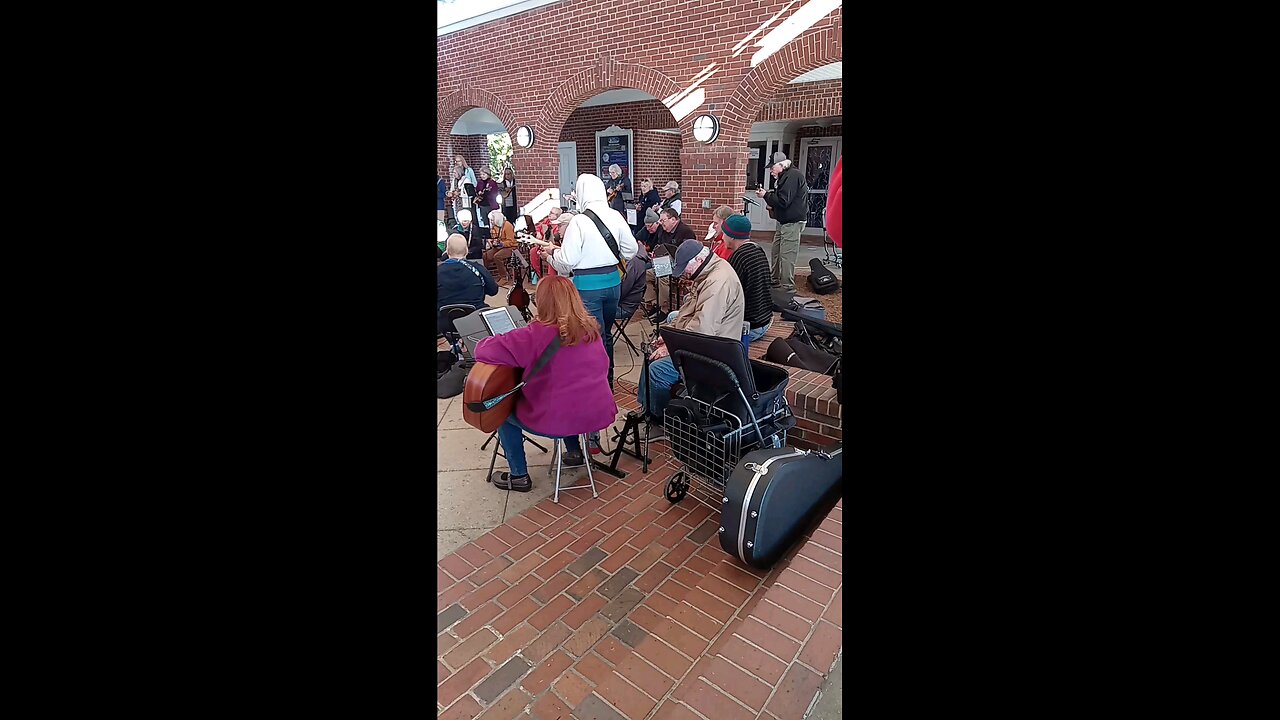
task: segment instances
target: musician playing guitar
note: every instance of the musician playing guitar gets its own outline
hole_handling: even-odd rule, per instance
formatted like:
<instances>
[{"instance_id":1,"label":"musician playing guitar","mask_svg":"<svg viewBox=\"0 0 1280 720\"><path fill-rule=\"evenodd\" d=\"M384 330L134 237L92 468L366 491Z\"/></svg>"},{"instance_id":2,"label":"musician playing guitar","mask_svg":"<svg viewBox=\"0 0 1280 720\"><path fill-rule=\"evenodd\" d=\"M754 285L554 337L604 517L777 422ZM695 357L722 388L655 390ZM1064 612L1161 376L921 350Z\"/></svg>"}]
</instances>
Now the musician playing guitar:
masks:
<instances>
[{"instance_id":1,"label":"musician playing guitar","mask_svg":"<svg viewBox=\"0 0 1280 720\"><path fill-rule=\"evenodd\" d=\"M609 361L602 341L598 322L585 309L582 298L572 281L563 277L549 277L539 284L537 316L528 326L481 340L473 351L479 369L482 364L527 370L533 367L558 337L560 346L541 369L530 378L515 400L513 412L497 430L510 469L490 475L494 487L528 493L533 487L527 468L522 431L549 437L565 437L566 451L561 459L566 467L581 466L586 462L577 434L608 427L617 417L617 406L607 380ZM473 367L472 375L481 376Z\"/></svg>"},{"instance_id":2,"label":"musician playing guitar","mask_svg":"<svg viewBox=\"0 0 1280 720\"><path fill-rule=\"evenodd\" d=\"M624 194L629 194L632 190L629 180L623 175L621 167L614 163L608 168L609 180L604 183L610 208L617 210L625 219L626 213L625 203L623 198Z\"/></svg>"}]
</instances>

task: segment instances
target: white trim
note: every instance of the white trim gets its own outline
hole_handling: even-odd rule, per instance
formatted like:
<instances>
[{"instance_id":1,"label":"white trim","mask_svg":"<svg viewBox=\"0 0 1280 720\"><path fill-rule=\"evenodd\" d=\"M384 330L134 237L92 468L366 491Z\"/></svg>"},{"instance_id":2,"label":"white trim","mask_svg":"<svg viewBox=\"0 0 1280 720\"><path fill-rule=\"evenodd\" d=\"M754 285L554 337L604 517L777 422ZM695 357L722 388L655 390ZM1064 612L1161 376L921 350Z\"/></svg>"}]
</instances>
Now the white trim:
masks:
<instances>
[{"instance_id":1,"label":"white trim","mask_svg":"<svg viewBox=\"0 0 1280 720\"><path fill-rule=\"evenodd\" d=\"M469 28L484 24L495 20L561 1L562 0L525 0L519 2L446 25L437 28L437 37L439 37Z\"/></svg>"}]
</instances>

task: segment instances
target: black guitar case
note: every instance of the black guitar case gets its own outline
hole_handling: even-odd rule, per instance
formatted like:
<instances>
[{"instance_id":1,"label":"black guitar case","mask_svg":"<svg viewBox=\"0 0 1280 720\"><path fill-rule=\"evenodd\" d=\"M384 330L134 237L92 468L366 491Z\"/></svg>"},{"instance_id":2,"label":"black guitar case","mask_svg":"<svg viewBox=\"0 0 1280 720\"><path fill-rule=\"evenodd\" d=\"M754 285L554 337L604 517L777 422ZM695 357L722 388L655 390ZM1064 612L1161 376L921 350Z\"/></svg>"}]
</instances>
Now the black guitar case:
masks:
<instances>
[{"instance_id":1,"label":"black guitar case","mask_svg":"<svg viewBox=\"0 0 1280 720\"><path fill-rule=\"evenodd\" d=\"M819 258L812 258L809 263L811 270L810 281L813 291L818 294L827 294L832 293L839 289L840 285L839 280L830 269L825 266Z\"/></svg>"},{"instance_id":2,"label":"black guitar case","mask_svg":"<svg viewBox=\"0 0 1280 720\"><path fill-rule=\"evenodd\" d=\"M769 568L786 552L813 520L815 513L833 499L842 487L841 443L820 451L808 451L790 447L753 450L740 460L726 484L719 535L722 548L748 565L762 569Z\"/></svg>"}]
</instances>

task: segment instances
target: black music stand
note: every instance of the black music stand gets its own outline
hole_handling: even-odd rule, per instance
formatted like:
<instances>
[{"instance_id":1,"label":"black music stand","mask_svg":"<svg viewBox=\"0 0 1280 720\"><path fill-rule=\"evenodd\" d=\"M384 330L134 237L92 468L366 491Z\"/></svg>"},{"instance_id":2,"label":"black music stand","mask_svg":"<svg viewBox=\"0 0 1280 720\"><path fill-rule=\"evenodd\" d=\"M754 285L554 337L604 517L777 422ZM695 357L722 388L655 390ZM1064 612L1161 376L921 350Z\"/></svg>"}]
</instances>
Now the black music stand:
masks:
<instances>
[{"instance_id":1,"label":"black music stand","mask_svg":"<svg viewBox=\"0 0 1280 720\"><path fill-rule=\"evenodd\" d=\"M652 381L648 376L650 365L650 356L655 348L646 342L642 342L641 351L643 358L642 377L645 383L646 404L643 410L643 417L635 411L628 412L622 431L616 431L612 441L616 444L612 459L606 471L615 474L617 465L623 452L642 461L642 473L647 474L650 462L648 450L651 434L652 415L648 408L652 407ZM642 421L646 430L642 441L639 428Z\"/></svg>"}]
</instances>

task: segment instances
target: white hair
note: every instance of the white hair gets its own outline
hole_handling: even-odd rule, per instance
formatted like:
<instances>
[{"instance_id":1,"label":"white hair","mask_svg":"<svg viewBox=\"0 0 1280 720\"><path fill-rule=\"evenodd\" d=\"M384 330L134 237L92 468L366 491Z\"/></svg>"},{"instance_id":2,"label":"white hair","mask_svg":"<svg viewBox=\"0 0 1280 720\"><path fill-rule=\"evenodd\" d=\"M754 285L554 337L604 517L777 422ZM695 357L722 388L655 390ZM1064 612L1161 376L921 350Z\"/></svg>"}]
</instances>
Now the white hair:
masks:
<instances>
[{"instance_id":1,"label":"white hair","mask_svg":"<svg viewBox=\"0 0 1280 720\"><path fill-rule=\"evenodd\" d=\"M616 164L609 165L608 172L612 173L616 171L621 175L622 170L620 166Z\"/></svg>"},{"instance_id":2,"label":"white hair","mask_svg":"<svg viewBox=\"0 0 1280 720\"><path fill-rule=\"evenodd\" d=\"M500 226L505 222L505 217L501 210L494 210L489 212L488 216L487 216L491 224L495 224Z\"/></svg>"}]
</instances>

